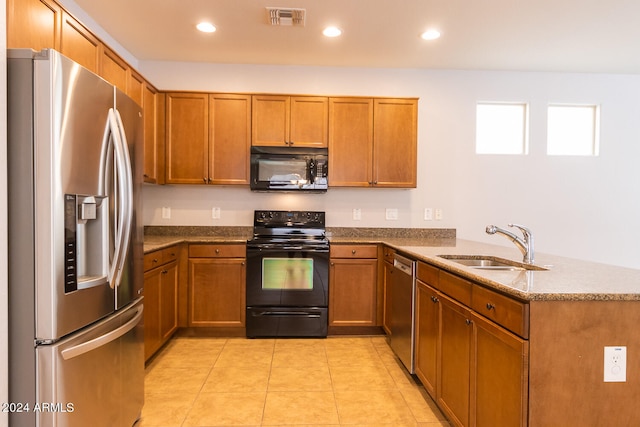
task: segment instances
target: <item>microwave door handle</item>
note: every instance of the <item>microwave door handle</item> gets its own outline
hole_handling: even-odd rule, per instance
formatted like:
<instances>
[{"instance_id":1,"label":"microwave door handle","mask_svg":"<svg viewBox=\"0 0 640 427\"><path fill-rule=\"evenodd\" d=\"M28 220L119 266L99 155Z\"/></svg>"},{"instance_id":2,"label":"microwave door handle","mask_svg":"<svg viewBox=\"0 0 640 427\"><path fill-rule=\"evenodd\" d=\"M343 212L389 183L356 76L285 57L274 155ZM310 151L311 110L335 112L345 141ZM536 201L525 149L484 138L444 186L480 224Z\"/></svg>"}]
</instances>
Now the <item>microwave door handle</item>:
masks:
<instances>
[{"instance_id":1,"label":"microwave door handle","mask_svg":"<svg viewBox=\"0 0 640 427\"><path fill-rule=\"evenodd\" d=\"M317 165L315 160L312 157L307 163L307 168L309 176L309 181L312 185L315 181L316 177L316 169Z\"/></svg>"}]
</instances>

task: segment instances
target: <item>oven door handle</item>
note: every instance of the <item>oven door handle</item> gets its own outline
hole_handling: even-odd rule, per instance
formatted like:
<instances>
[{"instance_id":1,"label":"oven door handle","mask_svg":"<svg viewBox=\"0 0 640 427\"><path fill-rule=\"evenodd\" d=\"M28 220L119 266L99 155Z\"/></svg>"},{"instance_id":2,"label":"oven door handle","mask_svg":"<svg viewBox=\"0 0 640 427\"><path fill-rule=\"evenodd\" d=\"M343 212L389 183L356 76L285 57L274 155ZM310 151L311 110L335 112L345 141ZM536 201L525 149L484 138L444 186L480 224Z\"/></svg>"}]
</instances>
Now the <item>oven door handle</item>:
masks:
<instances>
[{"instance_id":1,"label":"oven door handle","mask_svg":"<svg viewBox=\"0 0 640 427\"><path fill-rule=\"evenodd\" d=\"M262 252L266 252L270 251L275 252L289 251L292 250L308 252L329 252L329 247L320 248L297 246L247 246L248 251Z\"/></svg>"},{"instance_id":2,"label":"oven door handle","mask_svg":"<svg viewBox=\"0 0 640 427\"><path fill-rule=\"evenodd\" d=\"M316 311L262 311L260 312L252 312L252 317L271 316L305 316L315 318L321 317L320 313Z\"/></svg>"}]
</instances>

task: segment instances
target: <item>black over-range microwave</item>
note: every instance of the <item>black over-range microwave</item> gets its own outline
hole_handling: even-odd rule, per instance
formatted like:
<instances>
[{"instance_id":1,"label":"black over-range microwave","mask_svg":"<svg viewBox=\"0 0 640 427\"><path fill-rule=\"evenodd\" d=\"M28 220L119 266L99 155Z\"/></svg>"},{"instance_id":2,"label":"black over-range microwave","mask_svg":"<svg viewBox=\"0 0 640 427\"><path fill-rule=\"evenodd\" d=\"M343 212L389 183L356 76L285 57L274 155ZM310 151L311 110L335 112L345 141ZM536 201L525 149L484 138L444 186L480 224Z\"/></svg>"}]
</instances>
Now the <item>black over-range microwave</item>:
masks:
<instances>
[{"instance_id":1,"label":"black over-range microwave","mask_svg":"<svg viewBox=\"0 0 640 427\"><path fill-rule=\"evenodd\" d=\"M251 149L250 189L254 191L277 191L326 192L328 185L328 148L286 147L276 147L254 146Z\"/></svg>"}]
</instances>

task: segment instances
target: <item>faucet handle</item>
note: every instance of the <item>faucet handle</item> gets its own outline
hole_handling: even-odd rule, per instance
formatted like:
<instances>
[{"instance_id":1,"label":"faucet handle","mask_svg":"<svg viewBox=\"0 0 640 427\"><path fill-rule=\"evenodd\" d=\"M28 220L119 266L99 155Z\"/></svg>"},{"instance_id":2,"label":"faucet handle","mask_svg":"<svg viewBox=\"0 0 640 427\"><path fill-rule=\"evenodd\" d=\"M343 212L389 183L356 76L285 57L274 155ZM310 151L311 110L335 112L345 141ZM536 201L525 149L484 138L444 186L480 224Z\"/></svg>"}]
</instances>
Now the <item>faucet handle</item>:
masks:
<instances>
[{"instance_id":1,"label":"faucet handle","mask_svg":"<svg viewBox=\"0 0 640 427\"><path fill-rule=\"evenodd\" d=\"M515 227L519 229L523 234L526 239L529 239L532 235L532 234L531 230L527 227L522 225L511 223L509 223L508 226L511 227Z\"/></svg>"}]
</instances>

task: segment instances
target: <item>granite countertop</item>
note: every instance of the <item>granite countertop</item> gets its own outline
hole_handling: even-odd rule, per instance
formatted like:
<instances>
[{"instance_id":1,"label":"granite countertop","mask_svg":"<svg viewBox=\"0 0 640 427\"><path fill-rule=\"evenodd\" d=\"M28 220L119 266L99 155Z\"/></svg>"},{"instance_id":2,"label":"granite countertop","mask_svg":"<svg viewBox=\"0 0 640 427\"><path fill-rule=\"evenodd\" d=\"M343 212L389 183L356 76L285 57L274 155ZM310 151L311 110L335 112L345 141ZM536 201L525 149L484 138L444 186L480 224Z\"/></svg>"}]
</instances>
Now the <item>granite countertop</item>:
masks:
<instances>
[{"instance_id":1,"label":"granite countertop","mask_svg":"<svg viewBox=\"0 0 640 427\"><path fill-rule=\"evenodd\" d=\"M455 233L439 232L425 234L408 232L376 235L367 231L364 235L346 230L335 230L331 233L330 240L332 244L346 244L383 243L410 257L433 265L525 301L579 301L590 300L613 301L640 301L640 270L609 265L540 253L535 253L535 265L547 267L547 271L515 270L484 270L476 269L439 257L439 255L482 255L499 257L518 262L522 260L522 255L516 247L500 246L455 238ZM212 234L205 233L195 234L187 233L180 235L145 234L144 248L145 253L182 243L245 243L252 234L244 229L234 229L224 233Z\"/></svg>"}]
</instances>

